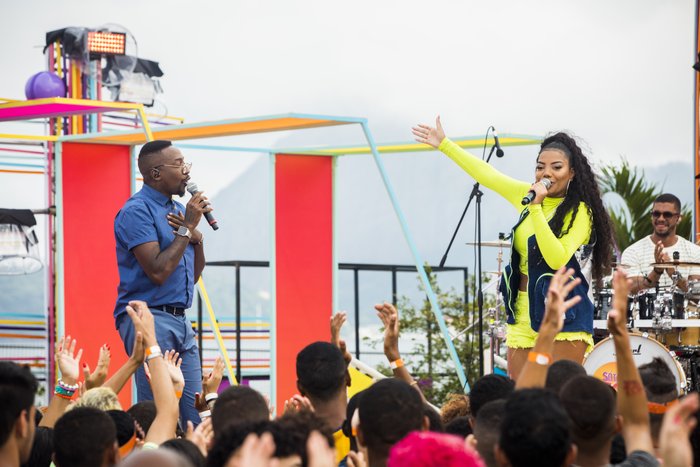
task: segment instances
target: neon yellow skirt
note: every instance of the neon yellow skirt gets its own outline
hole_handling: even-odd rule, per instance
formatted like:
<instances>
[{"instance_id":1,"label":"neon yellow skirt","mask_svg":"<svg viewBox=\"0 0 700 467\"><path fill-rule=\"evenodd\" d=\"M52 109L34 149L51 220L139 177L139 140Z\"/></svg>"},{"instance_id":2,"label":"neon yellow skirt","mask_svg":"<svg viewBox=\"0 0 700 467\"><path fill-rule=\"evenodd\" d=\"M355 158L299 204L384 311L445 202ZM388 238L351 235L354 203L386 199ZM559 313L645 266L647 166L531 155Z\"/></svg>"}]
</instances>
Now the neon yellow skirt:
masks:
<instances>
[{"instance_id":1,"label":"neon yellow skirt","mask_svg":"<svg viewBox=\"0 0 700 467\"><path fill-rule=\"evenodd\" d=\"M529 303L528 296L526 292L519 291L516 299L515 308L515 324L507 325L506 338L506 346L510 348L533 348L538 334L538 333L532 329L529 314ZM585 332L562 332L556 335L556 341L582 341L588 343L587 353L591 351L594 344L592 335Z\"/></svg>"}]
</instances>

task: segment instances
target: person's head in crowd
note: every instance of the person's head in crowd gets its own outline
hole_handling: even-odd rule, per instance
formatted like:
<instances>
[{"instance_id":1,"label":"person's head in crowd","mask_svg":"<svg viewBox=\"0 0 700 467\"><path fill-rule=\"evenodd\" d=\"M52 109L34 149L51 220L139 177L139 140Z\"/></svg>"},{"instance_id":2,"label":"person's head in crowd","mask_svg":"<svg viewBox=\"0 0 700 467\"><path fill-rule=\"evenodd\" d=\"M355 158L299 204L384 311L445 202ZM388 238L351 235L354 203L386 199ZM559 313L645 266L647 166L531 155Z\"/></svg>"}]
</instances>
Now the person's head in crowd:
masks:
<instances>
[{"instance_id":1,"label":"person's head in crowd","mask_svg":"<svg viewBox=\"0 0 700 467\"><path fill-rule=\"evenodd\" d=\"M483 464L477 453L467 448L463 440L456 436L431 432L412 432L391 448L387 463L387 467L431 467L435 466L446 467L482 467Z\"/></svg>"},{"instance_id":2,"label":"person's head in crowd","mask_svg":"<svg viewBox=\"0 0 700 467\"><path fill-rule=\"evenodd\" d=\"M137 423L144 433L147 433L156 415L156 409L154 401L150 400L138 402L132 405L127 411Z\"/></svg>"},{"instance_id":3,"label":"person's head in crowd","mask_svg":"<svg viewBox=\"0 0 700 467\"><path fill-rule=\"evenodd\" d=\"M0 464L5 464L15 466L27 461L32 448L35 431L35 413L34 400L38 387L38 382L27 367L20 366L13 362L0 361Z\"/></svg>"},{"instance_id":4,"label":"person's head in crowd","mask_svg":"<svg viewBox=\"0 0 700 467\"><path fill-rule=\"evenodd\" d=\"M391 378L378 381L364 391L359 404L359 422L357 428L357 440L360 447L366 448L369 464L375 466L385 464L390 448L409 433L413 431L427 430L430 422L423 414L423 403L419 394L408 384L403 381Z\"/></svg>"},{"instance_id":5,"label":"person's head in crowd","mask_svg":"<svg viewBox=\"0 0 700 467\"><path fill-rule=\"evenodd\" d=\"M523 467L537 466L542 467L559 467L571 465L576 456L576 447L572 442L570 431L571 422L556 395L546 389L522 389L514 392L506 402L499 440L495 450L496 461L500 466Z\"/></svg>"},{"instance_id":6,"label":"person's head in crowd","mask_svg":"<svg viewBox=\"0 0 700 467\"><path fill-rule=\"evenodd\" d=\"M495 467L497 463L495 458L494 449L499 440L501 429L501 425L505 412L506 399L499 399L487 403L482 406L474 422L474 432L472 436L468 436L468 443L475 448L488 467Z\"/></svg>"},{"instance_id":7,"label":"person's head in crowd","mask_svg":"<svg viewBox=\"0 0 700 467\"><path fill-rule=\"evenodd\" d=\"M57 467L87 467L110 466L115 464L120 460L117 439L117 431L112 418L103 411L92 407L79 407L64 413L57 421L54 428L54 462Z\"/></svg>"},{"instance_id":8,"label":"person's head in crowd","mask_svg":"<svg viewBox=\"0 0 700 467\"><path fill-rule=\"evenodd\" d=\"M172 449L149 449L147 450L142 450L129 456L125 461L119 464L119 467L196 467L188 459Z\"/></svg>"},{"instance_id":9,"label":"person's head in crowd","mask_svg":"<svg viewBox=\"0 0 700 467\"><path fill-rule=\"evenodd\" d=\"M69 406L67 410L71 410L80 407L92 407L103 411L114 410L123 410L116 394L110 387L98 387L87 390L74 404Z\"/></svg>"},{"instance_id":10,"label":"person's head in crowd","mask_svg":"<svg viewBox=\"0 0 700 467\"><path fill-rule=\"evenodd\" d=\"M252 433L259 435L267 431L272 423L270 420L253 421L227 424L223 429L218 431L215 428L215 432L214 442L208 452L206 463L207 467L224 467L233 456L234 460L238 454L238 450L243 444L247 436ZM219 401L215 406L215 410Z\"/></svg>"},{"instance_id":11,"label":"person's head in crowd","mask_svg":"<svg viewBox=\"0 0 700 467\"><path fill-rule=\"evenodd\" d=\"M220 394L212 411L212 424L215 434L222 430L231 423L244 423L264 421L269 420L270 415L267 403L262 395L250 387L238 385L229 387Z\"/></svg>"},{"instance_id":12,"label":"person's head in crowd","mask_svg":"<svg viewBox=\"0 0 700 467\"><path fill-rule=\"evenodd\" d=\"M105 412L113 419L117 432L117 442L118 442L120 458L125 459L134 449L137 445L138 441L138 436L134 419L128 413L121 410L110 410Z\"/></svg>"},{"instance_id":13,"label":"person's head in crowd","mask_svg":"<svg viewBox=\"0 0 700 467\"><path fill-rule=\"evenodd\" d=\"M327 342L316 342L307 346L297 354L296 363L297 387L302 396L308 397L314 406L318 404L323 405L341 398L346 399L346 391L347 381L346 376L347 366L342 353L335 345Z\"/></svg>"},{"instance_id":14,"label":"person's head in crowd","mask_svg":"<svg viewBox=\"0 0 700 467\"><path fill-rule=\"evenodd\" d=\"M651 213L651 218L654 234L658 237L664 238L671 237L676 234L677 227L682 218L681 213L681 203L678 197L669 193L665 193L658 196L653 203Z\"/></svg>"},{"instance_id":15,"label":"person's head in crowd","mask_svg":"<svg viewBox=\"0 0 700 467\"><path fill-rule=\"evenodd\" d=\"M469 416L461 416L453 419L445 425L444 430L445 433L459 436L465 439L469 435L473 433L472 425Z\"/></svg>"},{"instance_id":16,"label":"person's head in crowd","mask_svg":"<svg viewBox=\"0 0 700 467\"><path fill-rule=\"evenodd\" d=\"M640 366L639 371L645 390L649 404L650 424L653 441L655 446L658 446L659 434L663 418L667 404L675 402L679 398L676 380L674 375L666 363L660 357L655 357L651 362Z\"/></svg>"},{"instance_id":17,"label":"person's head in crowd","mask_svg":"<svg viewBox=\"0 0 700 467\"><path fill-rule=\"evenodd\" d=\"M437 432L440 433L444 432L444 426L441 419L440 415L432 406L427 403L423 403L423 412L424 416L428 418L429 424L429 431Z\"/></svg>"},{"instance_id":18,"label":"person's head in crowd","mask_svg":"<svg viewBox=\"0 0 700 467\"><path fill-rule=\"evenodd\" d=\"M480 408L488 402L495 400L508 398L513 392L515 388L515 382L506 376L494 374L489 374L482 377L475 382L469 395L470 403L470 416L473 424L477 416Z\"/></svg>"},{"instance_id":19,"label":"person's head in crowd","mask_svg":"<svg viewBox=\"0 0 700 467\"><path fill-rule=\"evenodd\" d=\"M269 430L273 437L275 445L275 452L274 457L278 459L280 467L299 467L308 465L308 454L306 449L308 437L313 431L317 431L323 435L330 447L334 447L334 442L332 430L324 421L314 414L308 411L287 414L277 419L269 426Z\"/></svg>"},{"instance_id":20,"label":"person's head in crowd","mask_svg":"<svg viewBox=\"0 0 700 467\"><path fill-rule=\"evenodd\" d=\"M182 438L173 438L160 444L159 449L171 450L182 457L186 458L193 467L205 467L206 463L206 459L197 446L189 440Z\"/></svg>"},{"instance_id":21,"label":"person's head in crowd","mask_svg":"<svg viewBox=\"0 0 700 467\"><path fill-rule=\"evenodd\" d=\"M609 461L611 445L614 436L620 429L620 422L616 414L616 399L614 391L611 387L598 379L587 376L576 376L563 386L559 394L561 403L571 420L571 432L573 440L578 448L579 460L601 459L603 463Z\"/></svg>"},{"instance_id":22,"label":"person's head in crowd","mask_svg":"<svg viewBox=\"0 0 700 467\"><path fill-rule=\"evenodd\" d=\"M576 376L585 376L587 373L583 366L577 362L571 360L563 359L554 362L549 366L546 377L545 388L552 390L554 393L558 394L563 386L570 380Z\"/></svg>"},{"instance_id":23,"label":"person's head in crowd","mask_svg":"<svg viewBox=\"0 0 700 467\"><path fill-rule=\"evenodd\" d=\"M45 427L36 427L36 429L30 455L28 460L22 464L22 467L50 467L51 465L53 452L53 429Z\"/></svg>"},{"instance_id":24,"label":"person's head in crowd","mask_svg":"<svg viewBox=\"0 0 700 467\"><path fill-rule=\"evenodd\" d=\"M448 394L447 400L441 408L440 413L443 425L447 426L452 420L458 417L469 416L470 414L470 406L469 397L463 394L453 394Z\"/></svg>"}]
</instances>

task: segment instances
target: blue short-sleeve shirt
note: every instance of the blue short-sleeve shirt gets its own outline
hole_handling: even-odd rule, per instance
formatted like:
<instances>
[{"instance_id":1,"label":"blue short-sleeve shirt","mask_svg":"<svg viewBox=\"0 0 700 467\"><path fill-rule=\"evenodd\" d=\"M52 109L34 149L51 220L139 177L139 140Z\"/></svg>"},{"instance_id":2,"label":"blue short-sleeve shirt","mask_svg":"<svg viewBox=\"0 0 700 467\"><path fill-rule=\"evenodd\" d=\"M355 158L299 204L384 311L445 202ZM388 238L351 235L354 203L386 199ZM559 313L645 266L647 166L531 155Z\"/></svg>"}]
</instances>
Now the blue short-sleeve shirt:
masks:
<instances>
[{"instance_id":1,"label":"blue short-sleeve shirt","mask_svg":"<svg viewBox=\"0 0 700 467\"><path fill-rule=\"evenodd\" d=\"M163 285L159 286L150 280L138 262L132 250L137 246L149 242L158 242L161 251L167 248L175 238L172 227L168 223L166 215L170 213L185 212L184 206L171 198L144 184L142 189L131 197L115 217L114 228L119 276L118 297L114 312L115 319L124 312L129 300L142 300L153 306L168 305L187 308L191 307L193 294L194 278L194 248L188 244L179 264Z\"/></svg>"}]
</instances>

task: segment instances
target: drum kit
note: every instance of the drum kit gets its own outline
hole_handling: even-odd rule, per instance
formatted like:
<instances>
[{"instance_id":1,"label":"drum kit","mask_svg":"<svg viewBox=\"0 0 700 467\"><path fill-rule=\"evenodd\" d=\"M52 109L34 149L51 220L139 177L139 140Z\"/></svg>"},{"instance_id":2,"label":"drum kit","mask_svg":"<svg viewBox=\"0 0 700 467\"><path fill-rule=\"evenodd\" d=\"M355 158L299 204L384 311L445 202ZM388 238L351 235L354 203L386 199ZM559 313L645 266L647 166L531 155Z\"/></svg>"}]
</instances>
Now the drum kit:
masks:
<instances>
[{"instance_id":1,"label":"drum kit","mask_svg":"<svg viewBox=\"0 0 700 467\"><path fill-rule=\"evenodd\" d=\"M638 366L650 362L656 357L662 358L674 374L678 383L679 395L691 390L696 391L700 390L700 281L688 281L687 291L683 291L678 285L680 276L676 272L671 274L672 282L670 286L644 290L628 297L626 316L635 361ZM607 335L607 315L611 307L613 292L609 281L603 281L604 286L594 290L594 338L599 341L585 359L583 364L587 372L615 386L616 368L612 338ZM700 268L700 263L674 261L665 263L653 263L649 266L658 269ZM625 269L630 267L623 264L618 266Z\"/></svg>"},{"instance_id":2,"label":"drum kit","mask_svg":"<svg viewBox=\"0 0 700 467\"><path fill-rule=\"evenodd\" d=\"M629 297L626 314L634 360L637 366L651 362L656 357L662 358L674 374L680 394L690 391L700 391L700 281L688 281L687 292L678 287L679 274L675 272L671 275L672 283L669 287L644 290ZM612 305L613 292L610 279L602 281L603 287L593 289L594 315L594 339L598 342L585 358L583 364L588 373L616 387L617 374L614 344L611 337L607 335L607 317ZM500 346L504 341L506 328L501 296L497 296L496 304L488 310L488 322L486 333L490 338L491 363L498 358ZM481 246L498 247L498 270L496 274L500 279L503 249L510 249L510 243L502 238L496 241L481 242ZM700 268L700 263L675 261L665 263L654 263L649 266L657 269ZM630 267L622 264L618 266L624 269Z\"/></svg>"}]
</instances>

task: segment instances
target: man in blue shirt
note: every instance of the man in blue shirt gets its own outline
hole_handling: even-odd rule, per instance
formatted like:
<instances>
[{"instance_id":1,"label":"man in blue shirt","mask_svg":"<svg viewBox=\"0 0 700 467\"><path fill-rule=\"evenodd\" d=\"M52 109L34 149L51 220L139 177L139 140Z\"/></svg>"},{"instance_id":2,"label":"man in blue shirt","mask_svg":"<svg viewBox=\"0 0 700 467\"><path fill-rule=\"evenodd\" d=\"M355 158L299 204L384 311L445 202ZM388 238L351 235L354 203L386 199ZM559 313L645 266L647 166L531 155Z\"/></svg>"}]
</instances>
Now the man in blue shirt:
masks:
<instances>
[{"instance_id":1,"label":"man in blue shirt","mask_svg":"<svg viewBox=\"0 0 700 467\"><path fill-rule=\"evenodd\" d=\"M117 258L120 278L117 301L114 312L116 325L128 354L132 352L135 335L134 327L125 310L129 300L142 300L147 302L155 320L157 340L163 351L175 349L182 359L181 369L185 379L185 387L180 403L181 418L198 424L200 420L194 405L194 392L201 392L202 376L198 350L193 330L185 315L185 309L191 307L195 284L200 276L205 264L202 233L196 230L203 214L212 210L206 197L200 192L193 195L185 207L173 199L173 195L185 196L191 164L186 163L182 154L170 141L152 141L143 146L138 156L138 166L144 180L143 188L129 199L116 216L114 226ZM151 400L153 396L143 368L136 372L138 400Z\"/></svg>"}]
</instances>

